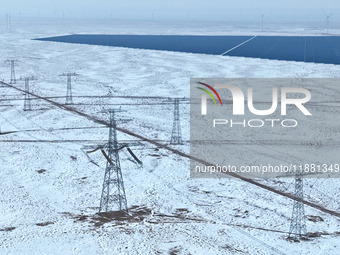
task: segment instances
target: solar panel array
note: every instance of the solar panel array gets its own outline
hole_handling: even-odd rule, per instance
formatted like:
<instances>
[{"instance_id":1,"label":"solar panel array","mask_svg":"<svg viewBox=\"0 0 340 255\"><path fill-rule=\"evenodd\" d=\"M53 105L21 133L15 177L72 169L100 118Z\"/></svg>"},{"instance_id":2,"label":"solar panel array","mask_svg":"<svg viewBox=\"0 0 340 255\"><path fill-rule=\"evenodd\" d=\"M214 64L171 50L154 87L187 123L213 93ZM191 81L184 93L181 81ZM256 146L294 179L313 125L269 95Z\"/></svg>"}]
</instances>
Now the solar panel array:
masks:
<instances>
[{"instance_id":1,"label":"solar panel array","mask_svg":"<svg viewBox=\"0 0 340 255\"><path fill-rule=\"evenodd\" d=\"M180 52L205 54L220 55L228 51L225 55L231 56L261 58L266 59L296 61L332 64L340 64L340 36L257 36L252 39L252 36L203 36L181 35L76 35L71 35L38 39L39 40L61 42L122 47L153 50L160 50Z\"/></svg>"}]
</instances>

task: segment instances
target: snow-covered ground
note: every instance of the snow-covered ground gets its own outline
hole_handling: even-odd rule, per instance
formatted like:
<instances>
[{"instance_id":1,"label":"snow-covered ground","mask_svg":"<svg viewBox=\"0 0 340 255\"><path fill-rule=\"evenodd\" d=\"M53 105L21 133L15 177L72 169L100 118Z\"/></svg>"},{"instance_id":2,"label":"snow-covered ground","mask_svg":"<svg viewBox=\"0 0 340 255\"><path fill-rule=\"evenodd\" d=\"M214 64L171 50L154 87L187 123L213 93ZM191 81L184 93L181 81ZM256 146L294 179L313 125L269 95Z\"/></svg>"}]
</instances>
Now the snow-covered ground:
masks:
<instances>
[{"instance_id":1,"label":"snow-covered ground","mask_svg":"<svg viewBox=\"0 0 340 255\"><path fill-rule=\"evenodd\" d=\"M81 150L84 145L104 144L108 136L108 129L85 118L51 105L41 100L32 100L33 111L23 112L23 94L4 86L0 90L0 122L1 132L19 131L0 136L0 254L205 254L339 254L339 231L340 222L338 218L306 206L306 215L322 217L323 221L314 222L307 220L307 232L325 232L321 237L298 243L286 241L293 204L291 200L236 179L189 179L189 160L146 143L142 146L133 147L134 151L143 162L143 168L139 168L127 159L127 155L121 153L121 163L129 208L135 217L129 220L124 219L106 220L97 215L106 161L98 152L90 155L100 166L92 165ZM68 71L80 74L73 82L74 101L77 109L107 120L107 115L99 113L104 108L121 106L128 111L119 116L133 120L121 126L143 136L166 143L170 138L172 123L172 105L163 103L162 97L189 97L190 77L340 77L340 66L317 64L192 54L37 41L30 39L72 33L145 34L257 34L244 28L237 32L231 25L170 22L67 21L41 20L18 19L14 21L12 33L2 31L0 43L1 54L0 79L9 80L11 68L3 62L8 59L17 59L16 77L34 75L39 79L31 83L32 90L41 96L66 96L66 78L57 76ZM306 199L336 211L340 210L338 201L339 183L338 179L306 179L305 184ZM260 180L265 184L287 192L293 192L294 187L292 179ZM189 140L189 104L181 104L182 130L184 140ZM280 28L281 33L304 34L321 34L323 30ZM153 96L161 98L131 99L118 96ZM120 140L136 140L125 134L117 133ZM187 144L175 148L188 153L190 148ZM17 87L24 88L24 81L18 81ZM66 98L54 98L55 101L63 103ZM109 97L80 97L76 96L113 96Z\"/></svg>"}]
</instances>

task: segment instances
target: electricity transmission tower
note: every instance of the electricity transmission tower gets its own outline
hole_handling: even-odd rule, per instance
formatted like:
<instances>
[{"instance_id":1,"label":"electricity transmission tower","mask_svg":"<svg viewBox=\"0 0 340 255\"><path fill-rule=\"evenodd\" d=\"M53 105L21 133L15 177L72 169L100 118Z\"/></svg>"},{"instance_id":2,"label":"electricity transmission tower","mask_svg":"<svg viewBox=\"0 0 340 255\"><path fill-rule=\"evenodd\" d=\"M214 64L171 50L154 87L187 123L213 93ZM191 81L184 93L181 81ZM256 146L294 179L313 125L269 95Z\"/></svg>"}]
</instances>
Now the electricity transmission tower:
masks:
<instances>
[{"instance_id":1,"label":"electricity transmission tower","mask_svg":"<svg viewBox=\"0 0 340 255\"><path fill-rule=\"evenodd\" d=\"M140 143L119 143L117 137L117 122L125 123L131 120L129 119L117 119L116 114L120 112L126 112L120 109L111 109L105 112L110 114L109 134L108 143L104 145L97 145L95 149L86 153L91 153L96 151L100 149L107 161L105 171L101 197L100 202L99 212L108 212L110 208L114 204L118 207L119 211L122 211L128 213L127 201L125 191L123 179L120 162L119 153L123 148L127 148L128 151L134 160L133 162L142 165L142 163L131 150L129 147L130 146L140 145ZM92 164L94 162L91 160Z\"/></svg>"},{"instance_id":2,"label":"electricity transmission tower","mask_svg":"<svg viewBox=\"0 0 340 255\"><path fill-rule=\"evenodd\" d=\"M15 70L15 66L16 60L12 60L14 59L11 60L7 60L6 63L9 63L11 67L11 76L9 84L14 85L12 84L16 84Z\"/></svg>"},{"instance_id":3,"label":"electricity transmission tower","mask_svg":"<svg viewBox=\"0 0 340 255\"><path fill-rule=\"evenodd\" d=\"M289 238L296 240L306 238L306 223L304 205L303 200L304 196L303 185L303 176L301 172L295 175L295 198L293 208L292 215L289 232Z\"/></svg>"},{"instance_id":4,"label":"electricity transmission tower","mask_svg":"<svg viewBox=\"0 0 340 255\"><path fill-rule=\"evenodd\" d=\"M58 76L66 76L67 78L67 89L66 100L65 104L68 105L69 105L73 104L72 89L72 76L79 76L78 74L74 73L64 73Z\"/></svg>"},{"instance_id":5,"label":"electricity transmission tower","mask_svg":"<svg viewBox=\"0 0 340 255\"><path fill-rule=\"evenodd\" d=\"M24 109L22 110L27 111L28 111L32 110L31 103L30 91L29 82L37 79L33 76L31 77L20 78L20 80L24 80L25 82L25 92L24 105Z\"/></svg>"},{"instance_id":6,"label":"electricity transmission tower","mask_svg":"<svg viewBox=\"0 0 340 255\"><path fill-rule=\"evenodd\" d=\"M112 110L109 110L110 118L109 136L107 150L108 150L107 159L107 163L105 172L102 192L99 211L108 211L109 203L112 202L117 204L120 211L128 212L126 195L123 180L119 158L119 154L118 151L119 147L117 139L117 135L116 124L117 122L115 114L118 112L121 112L121 110ZM115 186L116 190L109 190L115 187L112 186Z\"/></svg>"},{"instance_id":7,"label":"electricity transmission tower","mask_svg":"<svg viewBox=\"0 0 340 255\"><path fill-rule=\"evenodd\" d=\"M188 99L184 98L170 98L164 101L165 102L173 102L174 106L173 123L172 133L170 143L172 145L179 145L183 144L181 129L180 120L180 114L179 107L180 101L188 101Z\"/></svg>"}]
</instances>

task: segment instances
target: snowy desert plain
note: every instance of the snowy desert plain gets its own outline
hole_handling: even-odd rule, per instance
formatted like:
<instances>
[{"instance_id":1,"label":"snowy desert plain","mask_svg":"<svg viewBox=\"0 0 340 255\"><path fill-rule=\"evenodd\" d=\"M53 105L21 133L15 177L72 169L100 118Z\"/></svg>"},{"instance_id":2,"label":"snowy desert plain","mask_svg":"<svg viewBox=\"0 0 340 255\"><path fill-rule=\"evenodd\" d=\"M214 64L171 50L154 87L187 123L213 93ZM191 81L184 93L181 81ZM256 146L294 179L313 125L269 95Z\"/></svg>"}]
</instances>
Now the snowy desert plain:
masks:
<instances>
[{"instance_id":1,"label":"snowy desert plain","mask_svg":"<svg viewBox=\"0 0 340 255\"><path fill-rule=\"evenodd\" d=\"M131 217L124 217L116 212L107 217L97 215L105 167L105 159L99 152L89 155L98 165L92 164L81 149L85 146L106 143L108 136L108 128L89 119L51 104L43 100L32 99L32 111L23 111L24 93L4 85L0 90L0 182L0 254L120 254L124 255L147 254L202 254L206 255L229 254L310 254L334 255L340 254L340 221L338 217L306 205L307 231L319 235L306 241L296 242L287 241L293 204L293 200L235 178L190 179L189 160L146 142L131 148L143 162L143 167L136 166L123 151L120 155L127 199ZM65 20L13 18L11 33L1 26L0 43L0 78L8 83L10 76L10 66L4 62L8 59L17 59L16 77L34 76L38 79L31 82L31 91L39 96L50 97L56 102L65 103L66 78L58 75L67 72L75 72L79 74L73 81L74 108L89 115L108 120L108 116L99 112L103 109L121 107L128 112L118 115L132 121L118 125L131 131L164 144L169 142L172 127L173 105L163 102L166 97L190 97L190 78L199 77L270 78L329 78L340 77L340 66L333 65L282 61L135 49L38 41L31 39L68 34L156 34L249 35L261 34L276 35L321 35L325 30L296 25L278 26L270 25L264 33L248 24L236 27L231 24L181 21L137 21L125 22L113 20ZM304 184L305 199L328 209L339 212L339 179L306 178ZM258 182L288 193L294 193L294 178L278 179L257 179ZM183 139L188 142L190 137L189 117L189 104L180 104ZM138 142L137 138L118 132L119 140ZM189 142L181 146L172 146L186 153L190 151ZM328 108L329 113L336 112L339 106L330 104ZM24 90L24 81L18 80L16 87ZM332 29L333 34L340 33L340 25L338 30Z\"/></svg>"}]
</instances>

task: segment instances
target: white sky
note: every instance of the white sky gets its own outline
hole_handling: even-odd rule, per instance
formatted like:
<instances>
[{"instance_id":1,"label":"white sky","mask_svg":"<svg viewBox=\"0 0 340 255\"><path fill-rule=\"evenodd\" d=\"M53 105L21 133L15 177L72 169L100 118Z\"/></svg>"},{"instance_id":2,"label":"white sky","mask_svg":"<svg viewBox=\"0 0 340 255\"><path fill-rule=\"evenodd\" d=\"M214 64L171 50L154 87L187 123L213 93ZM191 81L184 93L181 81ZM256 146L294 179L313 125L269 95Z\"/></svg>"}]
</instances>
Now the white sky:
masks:
<instances>
[{"instance_id":1,"label":"white sky","mask_svg":"<svg viewBox=\"0 0 340 255\"><path fill-rule=\"evenodd\" d=\"M84 0L0 0L0 13L4 14L9 12L13 15L31 16L60 17L64 12L65 17L103 17L130 18L151 18L153 13L155 18L185 18L187 17L217 19L253 19L264 13L266 17L286 19L324 19L325 17L321 9L322 8L328 13L333 13L332 19L336 19L340 21L340 0L285 0L283 1L271 0L175 0L171 1L167 0Z\"/></svg>"}]
</instances>

